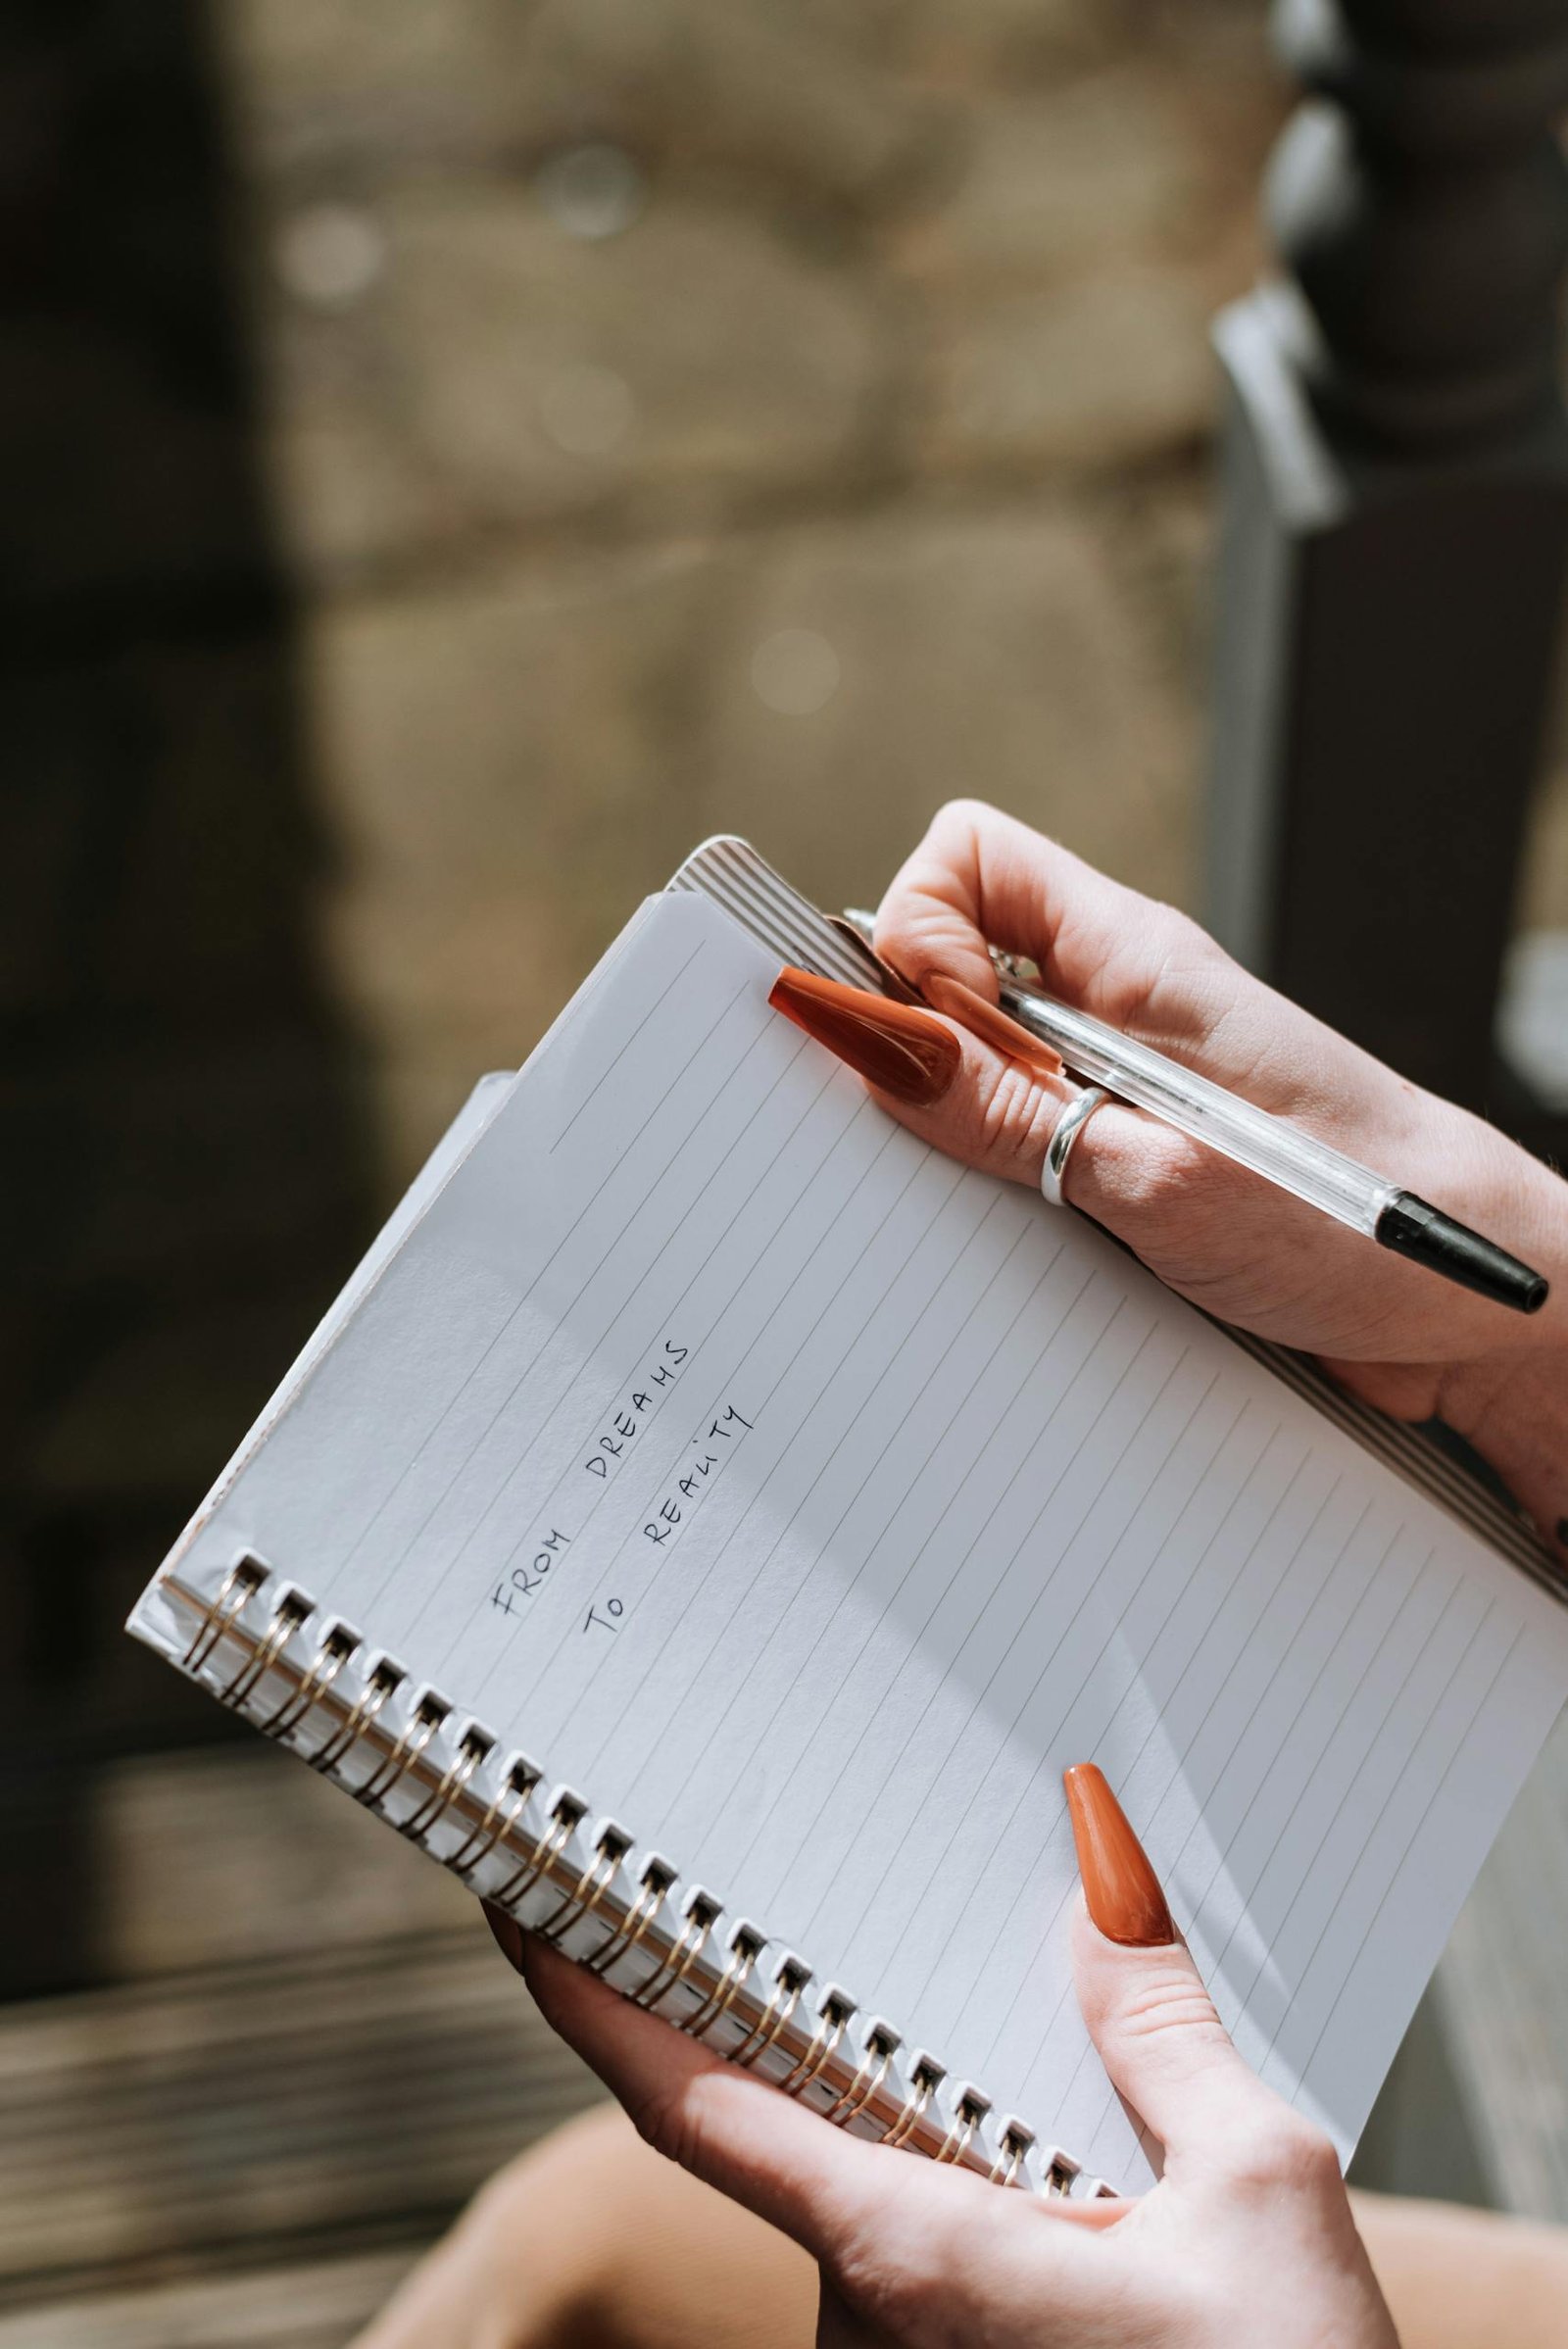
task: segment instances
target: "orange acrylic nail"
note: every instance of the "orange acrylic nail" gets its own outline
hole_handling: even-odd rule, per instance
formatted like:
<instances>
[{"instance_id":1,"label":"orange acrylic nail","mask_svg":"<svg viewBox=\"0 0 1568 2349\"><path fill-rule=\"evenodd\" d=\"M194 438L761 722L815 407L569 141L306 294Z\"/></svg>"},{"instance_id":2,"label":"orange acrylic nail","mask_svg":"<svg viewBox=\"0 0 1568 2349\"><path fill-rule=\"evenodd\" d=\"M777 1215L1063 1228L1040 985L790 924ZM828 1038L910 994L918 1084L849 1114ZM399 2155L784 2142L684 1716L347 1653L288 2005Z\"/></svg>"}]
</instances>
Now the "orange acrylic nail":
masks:
<instances>
[{"instance_id":1,"label":"orange acrylic nail","mask_svg":"<svg viewBox=\"0 0 1568 2349\"><path fill-rule=\"evenodd\" d=\"M770 993L768 1002L878 1090L914 1106L930 1106L942 1099L957 1076L962 1056L961 1047L952 1031L928 1011L792 967L784 968Z\"/></svg>"},{"instance_id":2,"label":"orange acrylic nail","mask_svg":"<svg viewBox=\"0 0 1568 2349\"><path fill-rule=\"evenodd\" d=\"M1086 1903L1095 1926L1109 1939L1127 1946L1168 1945L1177 1938L1168 1905L1152 1866L1100 1768L1092 1763L1067 1768L1063 1781Z\"/></svg>"},{"instance_id":3,"label":"orange acrylic nail","mask_svg":"<svg viewBox=\"0 0 1568 2349\"><path fill-rule=\"evenodd\" d=\"M1052 1077L1060 1073L1064 1064L1056 1052L1036 1038L1000 1008L958 980L942 973L931 973L922 981L921 992L932 1007L962 1025L1012 1061L1039 1076Z\"/></svg>"}]
</instances>

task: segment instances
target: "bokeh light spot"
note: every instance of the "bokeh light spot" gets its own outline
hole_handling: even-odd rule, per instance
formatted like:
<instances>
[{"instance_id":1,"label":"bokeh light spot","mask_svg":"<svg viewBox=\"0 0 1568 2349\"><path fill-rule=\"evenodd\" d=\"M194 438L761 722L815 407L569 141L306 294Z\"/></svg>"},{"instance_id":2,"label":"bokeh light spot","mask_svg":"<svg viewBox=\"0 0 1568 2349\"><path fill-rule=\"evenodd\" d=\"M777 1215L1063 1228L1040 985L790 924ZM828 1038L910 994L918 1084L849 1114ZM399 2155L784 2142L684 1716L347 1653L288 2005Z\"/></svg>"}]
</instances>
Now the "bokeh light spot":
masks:
<instances>
[{"instance_id":1,"label":"bokeh light spot","mask_svg":"<svg viewBox=\"0 0 1568 2349\"><path fill-rule=\"evenodd\" d=\"M802 627L790 627L774 632L758 645L751 661L751 678L758 696L767 708L782 715L808 716L821 710L836 691L841 679L841 664L833 646L817 631Z\"/></svg>"},{"instance_id":2,"label":"bokeh light spot","mask_svg":"<svg viewBox=\"0 0 1568 2349\"><path fill-rule=\"evenodd\" d=\"M301 211L280 230L275 249L275 267L280 283L297 299L310 307L329 311L347 309L368 292L385 271L389 250L383 229L372 216L359 208L323 202Z\"/></svg>"},{"instance_id":3,"label":"bokeh light spot","mask_svg":"<svg viewBox=\"0 0 1568 2349\"><path fill-rule=\"evenodd\" d=\"M625 231L641 217L647 202L647 181L637 161L623 149L608 143L596 142L561 151L542 164L536 182L540 198L551 218L568 235L590 241L604 240Z\"/></svg>"}]
</instances>

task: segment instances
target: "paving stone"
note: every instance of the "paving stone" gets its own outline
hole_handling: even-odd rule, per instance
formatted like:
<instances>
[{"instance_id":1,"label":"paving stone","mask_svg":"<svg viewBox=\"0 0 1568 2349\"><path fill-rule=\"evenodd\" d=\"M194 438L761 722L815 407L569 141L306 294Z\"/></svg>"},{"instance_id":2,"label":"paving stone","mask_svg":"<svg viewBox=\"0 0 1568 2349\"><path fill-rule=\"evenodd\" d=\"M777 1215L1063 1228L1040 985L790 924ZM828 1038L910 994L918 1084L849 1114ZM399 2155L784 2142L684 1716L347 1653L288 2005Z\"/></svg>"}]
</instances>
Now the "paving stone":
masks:
<instances>
[{"instance_id":1,"label":"paving stone","mask_svg":"<svg viewBox=\"0 0 1568 2349\"><path fill-rule=\"evenodd\" d=\"M1119 481L1108 493L1104 510L1105 549L1131 605L1139 611L1150 630L1172 694L1195 710L1200 733L1205 725L1212 656L1212 612L1219 518L1205 465Z\"/></svg>"},{"instance_id":2,"label":"paving stone","mask_svg":"<svg viewBox=\"0 0 1568 2349\"><path fill-rule=\"evenodd\" d=\"M644 893L662 883L702 829L689 731L690 675L714 589L710 563L695 548L517 564L494 580L344 607L319 613L311 636L312 729L320 748L322 788L346 852L340 884L327 905L328 934L342 989L378 1052L383 1148L404 1180L482 1069L518 1061Z\"/></svg>"},{"instance_id":3,"label":"paving stone","mask_svg":"<svg viewBox=\"0 0 1568 2349\"><path fill-rule=\"evenodd\" d=\"M1125 47L1129 32L1127 0L909 0L906 59L911 71L944 83L1013 86L1020 77L1043 77Z\"/></svg>"},{"instance_id":4,"label":"paving stone","mask_svg":"<svg viewBox=\"0 0 1568 2349\"><path fill-rule=\"evenodd\" d=\"M377 1944L394 1964L413 1938L445 1931L469 1938L483 1931L471 1893L325 1781L247 1729L243 1743L226 1750L129 1758L105 1772L91 1792L91 1838L97 1854L92 1926L108 1979L126 1982L282 1959L307 1946L317 1952Z\"/></svg>"},{"instance_id":5,"label":"paving stone","mask_svg":"<svg viewBox=\"0 0 1568 2349\"><path fill-rule=\"evenodd\" d=\"M1218 380L1206 332L1212 306L1191 279L1135 266L1113 269L1047 292L1012 293L992 302L953 305L934 330L926 367L924 412L914 439L919 462L943 468L991 464L1060 468L1129 464L1188 446L1212 431L1217 412Z\"/></svg>"},{"instance_id":6,"label":"paving stone","mask_svg":"<svg viewBox=\"0 0 1568 2349\"><path fill-rule=\"evenodd\" d=\"M398 191L372 214L388 242L385 274L355 306L323 315L278 293L270 300L268 340L274 356L271 443L282 513L298 561L324 574L406 551L514 525L612 511L644 492L710 510L733 496L852 478L871 450L889 365L887 327L872 287L742 213L660 194L625 234L590 241L564 234L532 188L482 182Z\"/></svg>"},{"instance_id":7,"label":"paving stone","mask_svg":"<svg viewBox=\"0 0 1568 2349\"><path fill-rule=\"evenodd\" d=\"M498 158L530 160L566 140L620 137L650 158L728 167L782 182L814 200L860 202L903 161L918 129L918 109L872 62L897 21L882 0L781 6L779 0L549 0L525 9L509 0L239 0L223 14L226 68L239 98L248 163L265 180L319 180L323 173L402 179L414 168Z\"/></svg>"},{"instance_id":8,"label":"paving stone","mask_svg":"<svg viewBox=\"0 0 1568 2349\"><path fill-rule=\"evenodd\" d=\"M964 791L997 798L1150 890L1181 897L1193 730L1157 634L1107 560L1092 514L1031 501L991 514L895 513L663 552L518 565L490 584L323 612L313 631L314 725L345 866L329 916L341 983L378 1052L383 1126L397 1166L410 1167L482 1067L515 1063L636 903L710 830L747 831L800 884L837 898L877 893L941 799Z\"/></svg>"},{"instance_id":9,"label":"paving stone","mask_svg":"<svg viewBox=\"0 0 1568 2349\"><path fill-rule=\"evenodd\" d=\"M436 158L494 150L506 137L512 93L503 71L509 34L520 12L512 0L230 0L211 13L247 173L264 180L361 170L379 161L402 172Z\"/></svg>"},{"instance_id":10,"label":"paving stone","mask_svg":"<svg viewBox=\"0 0 1568 2349\"><path fill-rule=\"evenodd\" d=\"M1207 330L1217 303L1249 281L1257 264L1250 196L1214 153L1187 94L1156 62L1122 67L1027 99L989 102L974 111L967 162L940 203L913 214L887 236L892 269L919 307L924 335L912 461L918 466L1106 467L1176 450L1212 430L1216 390Z\"/></svg>"},{"instance_id":11,"label":"paving stone","mask_svg":"<svg viewBox=\"0 0 1568 2349\"><path fill-rule=\"evenodd\" d=\"M1192 116L1178 89L1146 66L1130 65L1023 99L990 96L967 115L964 157L942 200L914 213L906 228L893 231L893 249L910 273L934 281L1018 278L1038 282L1082 274L1110 255L1163 249L1189 240L1207 223L1214 166L1193 134Z\"/></svg>"},{"instance_id":12,"label":"paving stone","mask_svg":"<svg viewBox=\"0 0 1568 2349\"><path fill-rule=\"evenodd\" d=\"M874 71L874 54L898 22L879 0L853 0L843 6L781 4L781 0L542 0L518 45L518 72L525 93L524 134L530 144L581 135L586 126L669 161L726 167L748 179L765 177L808 200L862 204L912 160L922 127L919 112L891 76Z\"/></svg>"},{"instance_id":13,"label":"paving stone","mask_svg":"<svg viewBox=\"0 0 1568 2349\"><path fill-rule=\"evenodd\" d=\"M659 197L627 234L591 245L564 236L529 194L495 193L463 204L394 216L397 262L417 373L416 413L446 470L468 467L476 488L501 508L575 503L625 477L783 481L836 471L855 452L878 379L878 317L864 287L743 216ZM584 389L570 378L588 368L618 376L628 397L624 431L593 455L562 443Z\"/></svg>"},{"instance_id":14,"label":"paving stone","mask_svg":"<svg viewBox=\"0 0 1568 2349\"><path fill-rule=\"evenodd\" d=\"M1018 499L992 513L916 510L790 532L730 560L735 583L722 599L723 630L705 650L702 765L708 784L703 828L741 830L802 886L832 903L874 900L940 802L958 793L992 799L1152 893L1185 899L1194 724L1148 625L1109 563L1093 513L1053 501ZM809 714L781 714L757 692L756 653L785 630L810 631L831 649L840 682Z\"/></svg>"},{"instance_id":15,"label":"paving stone","mask_svg":"<svg viewBox=\"0 0 1568 2349\"><path fill-rule=\"evenodd\" d=\"M1188 441L1207 420L1209 313L1253 268L1251 146L1262 143L1261 55L1233 59L1194 89L1155 45L1034 94L933 101L904 165L877 179L880 228L872 256L811 228L808 207L850 184L821 161L835 117L815 83L801 96L803 158L769 146L796 81L904 87L876 51L895 45L874 0L829 28L822 12L681 0L554 0L506 25L470 0L438 50L394 8L385 22L341 0L317 24L285 0L253 0L236 54L287 118L354 85L347 61L368 45L368 92L477 70L525 91L529 120L482 170L484 109L470 114L474 137L441 174L389 150L381 176L355 183L353 140L344 128L348 194L279 183L269 187L258 296L276 502L296 564L327 581L542 521L687 525L738 499L809 487L816 503L886 469L889 456L921 465L1112 463ZM647 207L620 235L572 235L549 201L549 180L588 142L644 177ZM359 281L316 295L298 258L332 230L371 257ZM906 408L923 419L912 441L900 441L890 420ZM858 130L845 141L859 156L882 151Z\"/></svg>"}]
</instances>

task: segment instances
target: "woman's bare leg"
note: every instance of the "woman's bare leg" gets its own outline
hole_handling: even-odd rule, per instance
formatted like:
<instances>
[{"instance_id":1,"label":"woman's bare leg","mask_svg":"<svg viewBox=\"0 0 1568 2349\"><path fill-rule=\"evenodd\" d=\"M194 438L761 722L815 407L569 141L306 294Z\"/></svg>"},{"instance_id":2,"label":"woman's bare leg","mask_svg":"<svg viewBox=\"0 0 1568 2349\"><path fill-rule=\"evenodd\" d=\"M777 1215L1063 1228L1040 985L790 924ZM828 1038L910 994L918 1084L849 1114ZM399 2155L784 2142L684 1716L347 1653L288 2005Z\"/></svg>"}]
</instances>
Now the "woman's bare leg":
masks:
<instances>
[{"instance_id":1,"label":"woman's bare leg","mask_svg":"<svg viewBox=\"0 0 1568 2349\"><path fill-rule=\"evenodd\" d=\"M1568 2340L1568 2230L1449 2205L1356 2192L1352 2197L1356 2220L1405 2349L1560 2349Z\"/></svg>"},{"instance_id":2,"label":"woman's bare leg","mask_svg":"<svg viewBox=\"0 0 1568 2349\"><path fill-rule=\"evenodd\" d=\"M808 2349L815 2334L816 2275L799 2247L646 2148L617 2110L605 2106L566 2127L498 2175L360 2340L359 2349ZM1568 2340L1568 2232L1447 2206L1357 2193L1355 2214L1405 2349L1561 2349Z\"/></svg>"},{"instance_id":3,"label":"woman's bare leg","mask_svg":"<svg viewBox=\"0 0 1568 2349\"><path fill-rule=\"evenodd\" d=\"M571 2123L498 2174L355 2345L360 2349L809 2349L814 2339L817 2294L815 2266L795 2244L646 2147L617 2109L607 2105Z\"/></svg>"}]
</instances>

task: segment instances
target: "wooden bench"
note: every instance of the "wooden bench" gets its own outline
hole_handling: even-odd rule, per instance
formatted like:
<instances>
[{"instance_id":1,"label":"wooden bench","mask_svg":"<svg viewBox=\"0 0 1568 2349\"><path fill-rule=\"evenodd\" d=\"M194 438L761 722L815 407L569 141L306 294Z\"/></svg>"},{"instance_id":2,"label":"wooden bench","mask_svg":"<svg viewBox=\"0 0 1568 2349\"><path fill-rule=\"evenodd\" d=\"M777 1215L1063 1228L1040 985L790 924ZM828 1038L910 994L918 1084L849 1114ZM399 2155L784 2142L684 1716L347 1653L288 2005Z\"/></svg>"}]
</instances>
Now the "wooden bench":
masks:
<instances>
[{"instance_id":1,"label":"wooden bench","mask_svg":"<svg viewBox=\"0 0 1568 2349\"><path fill-rule=\"evenodd\" d=\"M344 2342L492 2169L593 2098L597 2083L544 2026L462 1889L290 1758L258 1747L125 1765L107 1775L99 1820L104 1955L126 1977L120 1986L0 2010L0 2349L90 2349L222 2342L263 2349Z\"/></svg>"}]
</instances>

